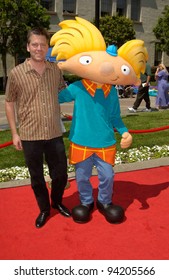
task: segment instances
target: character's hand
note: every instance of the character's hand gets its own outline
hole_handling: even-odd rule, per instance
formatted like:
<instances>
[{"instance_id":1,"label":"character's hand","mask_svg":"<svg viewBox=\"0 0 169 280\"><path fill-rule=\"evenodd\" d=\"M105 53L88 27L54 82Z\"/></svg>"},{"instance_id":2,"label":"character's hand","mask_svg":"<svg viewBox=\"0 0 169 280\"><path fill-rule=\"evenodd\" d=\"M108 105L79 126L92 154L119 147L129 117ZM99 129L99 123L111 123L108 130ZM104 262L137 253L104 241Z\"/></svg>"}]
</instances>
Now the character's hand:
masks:
<instances>
[{"instance_id":1,"label":"character's hand","mask_svg":"<svg viewBox=\"0 0 169 280\"><path fill-rule=\"evenodd\" d=\"M122 138L120 144L121 148L124 149L129 147L132 143L132 135L128 132L126 132L122 134Z\"/></svg>"},{"instance_id":2,"label":"character's hand","mask_svg":"<svg viewBox=\"0 0 169 280\"><path fill-rule=\"evenodd\" d=\"M16 135L13 135L13 144L17 151L18 150L22 150L22 145L21 140L18 134L14 134Z\"/></svg>"}]
</instances>

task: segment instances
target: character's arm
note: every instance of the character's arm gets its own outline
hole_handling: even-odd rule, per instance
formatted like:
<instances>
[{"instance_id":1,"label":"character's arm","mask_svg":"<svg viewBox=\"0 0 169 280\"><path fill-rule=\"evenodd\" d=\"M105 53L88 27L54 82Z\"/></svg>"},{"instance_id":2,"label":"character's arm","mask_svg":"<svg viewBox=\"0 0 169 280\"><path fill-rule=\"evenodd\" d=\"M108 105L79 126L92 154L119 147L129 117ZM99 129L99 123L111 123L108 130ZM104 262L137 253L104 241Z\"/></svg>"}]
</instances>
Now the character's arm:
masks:
<instances>
[{"instance_id":1,"label":"character's arm","mask_svg":"<svg viewBox=\"0 0 169 280\"><path fill-rule=\"evenodd\" d=\"M70 102L75 100L75 97L73 89L73 84L70 85L66 88L60 91L58 95L58 97L59 103Z\"/></svg>"},{"instance_id":2,"label":"character's arm","mask_svg":"<svg viewBox=\"0 0 169 280\"><path fill-rule=\"evenodd\" d=\"M128 130L124 124L121 118L121 117L118 119L117 120L118 125L115 126L117 127L115 127L122 137L121 142L120 140L120 145L122 149L128 148L132 143L132 136L128 131Z\"/></svg>"},{"instance_id":3,"label":"character's arm","mask_svg":"<svg viewBox=\"0 0 169 280\"><path fill-rule=\"evenodd\" d=\"M121 118L121 117L117 118L116 119L116 123L115 127L116 129L122 137L121 142L120 140L120 145L122 149L128 148L132 143L132 136L128 131L128 130L124 124Z\"/></svg>"},{"instance_id":4,"label":"character's arm","mask_svg":"<svg viewBox=\"0 0 169 280\"><path fill-rule=\"evenodd\" d=\"M122 134L122 138L120 144L121 148L124 149L130 147L132 143L132 136L129 132L125 132Z\"/></svg>"},{"instance_id":5,"label":"character's arm","mask_svg":"<svg viewBox=\"0 0 169 280\"><path fill-rule=\"evenodd\" d=\"M122 137L120 144L121 148L128 148L132 143L132 137L130 133L129 133L127 128L124 124L120 115L120 106L119 101L117 98L116 101L114 108L113 119L113 126L118 132Z\"/></svg>"}]
</instances>

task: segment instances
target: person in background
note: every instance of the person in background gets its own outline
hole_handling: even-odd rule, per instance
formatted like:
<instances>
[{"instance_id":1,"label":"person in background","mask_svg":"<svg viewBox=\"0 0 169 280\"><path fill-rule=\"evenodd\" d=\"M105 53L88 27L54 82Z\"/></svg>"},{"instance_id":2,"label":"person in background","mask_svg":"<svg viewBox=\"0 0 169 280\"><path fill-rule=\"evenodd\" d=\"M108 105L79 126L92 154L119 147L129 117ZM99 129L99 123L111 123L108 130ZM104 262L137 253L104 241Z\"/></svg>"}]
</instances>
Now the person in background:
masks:
<instances>
[{"instance_id":1,"label":"person in background","mask_svg":"<svg viewBox=\"0 0 169 280\"><path fill-rule=\"evenodd\" d=\"M150 66L147 61L146 65L146 69L144 74L141 73L141 84L138 88L138 92L136 96L136 99L133 105L133 107L128 107L128 110L131 112L136 113L138 108L143 100L144 100L146 104L146 108L141 111L150 112L151 112L150 100L149 93L149 89L151 74L151 66Z\"/></svg>"},{"instance_id":2,"label":"person in background","mask_svg":"<svg viewBox=\"0 0 169 280\"><path fill-rule=\"evenodd\" d=\"M133 92L134 90L132 85L128 85L124 87L124 97L127 98L132 98L133 96Z\"/></svg>"},{"instance_id":3,"label":"person in background","mask_svg":"<svg viewBox=\"0 0 169 280\"><path fill-rule=\"evenodd\" d=\"M156 99L156 108L159 109L163 108L167 108L169 104L169 93L168 95L169 87L168 78L169 74L164 64L159 64L155 73L155 78L157 82L157 87L158 91Z\"/></svg>"},{"instance_id":4,"label":"person in background","mask_svg":"<svg viewBox=\"0 0 169 280\"><path fill-rule=\"evenodd\" d=\"M67 161L62 134L60 119L60 108L57 93L62 89L66 87L61 72L56 63L49 62L45 60L48 49L49 36L46 30L42 28L34 28L28 32L27 41L27 50L30 54L30 58L26 59L24 63L20 64L12 69L8 79L6 90L6 96L5 105L7 118L11 129L13 144L18 151L23 149L26 163L28 167L31 179L31 184L40 212L35 222L36 227L39 228L45 224L47 219L50 214L50 199L43 172L44 158L49 168L49 173L52 181L51 186L51 206L59 211L63 215L67 217L71 216L70 212L62 203L62 199L67 180ZM16 126L15 113L17 113L17 118L19 125L19 133Z\"/></svg>"},{"instance_id":5,"label":"person in background","mask_svg":"<svg viewBox=\"0 0 169 280\"><path fill-rule=\"evenodd\" d=\"M124 86L120 85L116 85L116 87L118 94L120 98L132 98L133 96L133 87L130 85Z\"/></svg>"},{"instance_id":6,"label":"person in background","mask_svg":"<svg viewBox=\"0 0 169 280\"><path fill-rule=\"evenodd\" d=\"M115 88L117 89L118 95L121 99L122 98L125 96L123 96L124 92L124 86L120 85L116 85Z\"/></svg>"}]
</instances>

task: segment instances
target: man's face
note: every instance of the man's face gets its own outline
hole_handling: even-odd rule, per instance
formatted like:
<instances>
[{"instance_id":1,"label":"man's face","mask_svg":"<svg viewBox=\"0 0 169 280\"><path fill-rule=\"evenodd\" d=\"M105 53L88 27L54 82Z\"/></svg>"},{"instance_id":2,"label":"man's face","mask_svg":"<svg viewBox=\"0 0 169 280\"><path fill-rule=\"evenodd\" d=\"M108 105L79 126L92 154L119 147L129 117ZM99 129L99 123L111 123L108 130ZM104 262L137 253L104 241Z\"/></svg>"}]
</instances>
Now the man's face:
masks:
<instances>
[{"instance_id":1,"label":"man's face","mask_svg":"<svg viewBox=\"0 0 169 280\"><path fill-rule=\"evenodd\" d=\"M30 38L30 41L27 45L27 51L30 52L30 56L34 61L39 62L44 61L48 50L48 43L46 37L42 35L36 35L32 34Z\"/></svg>"}]
</instances>

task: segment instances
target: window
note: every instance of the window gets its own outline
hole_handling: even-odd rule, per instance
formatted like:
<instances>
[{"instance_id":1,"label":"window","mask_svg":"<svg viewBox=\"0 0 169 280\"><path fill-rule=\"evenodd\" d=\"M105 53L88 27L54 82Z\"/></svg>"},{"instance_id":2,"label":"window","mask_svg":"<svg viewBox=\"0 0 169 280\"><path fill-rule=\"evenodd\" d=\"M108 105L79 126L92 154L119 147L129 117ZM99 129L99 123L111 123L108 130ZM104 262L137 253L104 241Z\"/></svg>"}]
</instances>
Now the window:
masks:
<instances>
[{"instance_id":1,"label":"window","mask_svg":"<svg viewBox=\"0 0 169 280\"><path fill-rule=\"evenodd\" d=\"M112 15L112 0L101 0L101 16L104 17L106 15Z\"/></svg>"},{"instance_id":2,"label":"window","mask_svg":"<svg viewBox=\"0 0 169 280\"><path fill-rule=\"evenodd\" d=\"M125 16L126 14L126 0L117 0L117 10L116 10L118 15L121 16Z\"/></svg>"},{"instance_id":3,"label":"window","mask_svg":"<svg viewBox=\"0 0 169 280\"><path fill-rule=\"evenodd\" d=\"M140 0L131 0L131 19L134 21L140 21Z\"/></svg>"},{"instance_id":4,"label":"window","mask_svg":"<svg viewBox=\"0 0 169 280\"><path fill-rule=\"evenodd\" d=\"M155 67L156 66L160 63L161 63L162 57L162 52L159 47L159 44L157 43L155 43L155 50L154 63Z\"/></svg>"},{"instance_id":5,"label":"window","mask_svg":"<svg viewBox=\"0 0 169 280\"><path fill-rule=\"evenodd\" d=\"M55 0L40 0L40 4L49 11L54 11L55 7Z\"/></svg>"},{"instance_id":6,"label":"window","mask_svg":"<svg viewBox=\"0 0 169 280\"><path fill-rule=\"evenodd\" d=\"M76 14L76 0L63 0L63 13L71 13Z\"/></svg>"}]
</instances>

